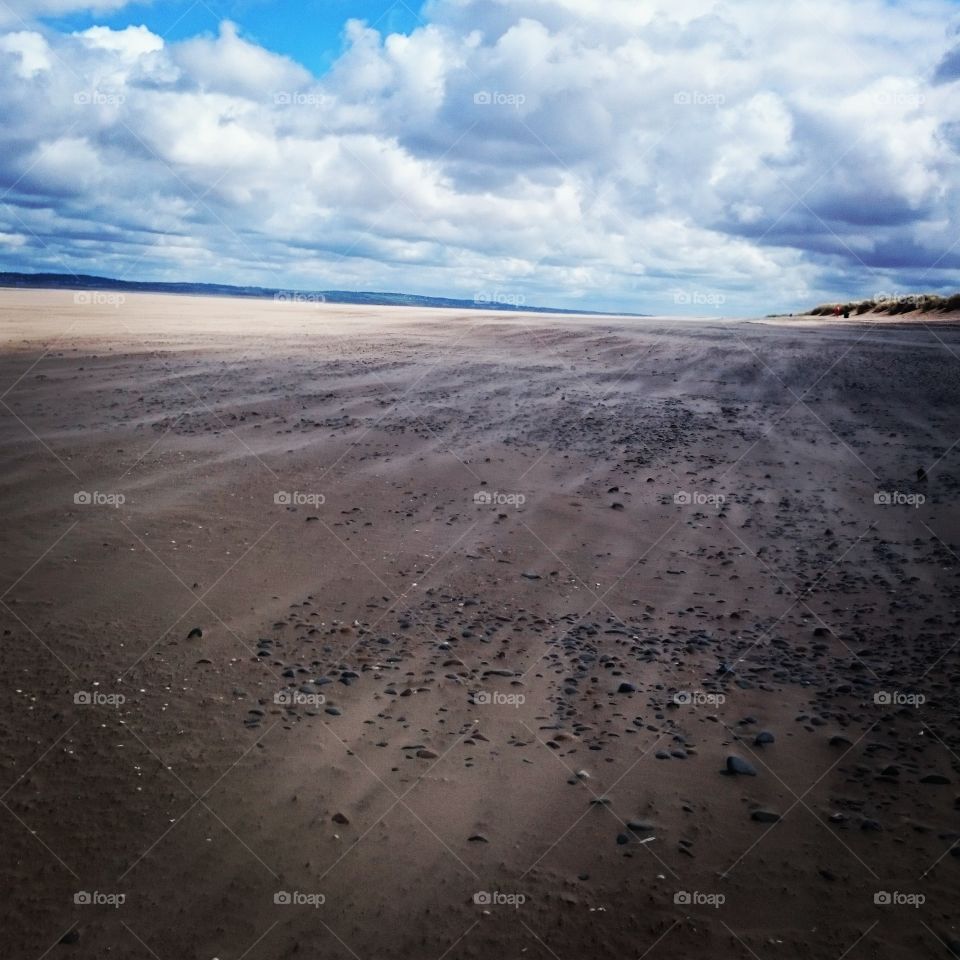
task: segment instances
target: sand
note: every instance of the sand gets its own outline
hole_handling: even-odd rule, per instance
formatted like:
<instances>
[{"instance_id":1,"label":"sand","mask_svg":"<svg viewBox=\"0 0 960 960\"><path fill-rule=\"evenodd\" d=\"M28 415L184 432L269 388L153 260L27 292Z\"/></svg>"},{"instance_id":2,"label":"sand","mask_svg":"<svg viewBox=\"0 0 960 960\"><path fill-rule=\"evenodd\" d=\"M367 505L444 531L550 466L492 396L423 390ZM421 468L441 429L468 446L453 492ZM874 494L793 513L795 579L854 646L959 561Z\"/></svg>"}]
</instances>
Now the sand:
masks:
<instances>
[{"instance_id":1,"label":"sand","mask_svg":"<svg viewBox=\"0 0 960 960\"><path fill-rule=\"evenodd\" d=\"M0 574L3 669L1 689L3 957L324 958L911 958L960 952L958 913L958 460L960 331L955 325L689 321L516 315L145 296L76 302L68 292L0 291L4 536Z\"/></svg>"}]
</instances>

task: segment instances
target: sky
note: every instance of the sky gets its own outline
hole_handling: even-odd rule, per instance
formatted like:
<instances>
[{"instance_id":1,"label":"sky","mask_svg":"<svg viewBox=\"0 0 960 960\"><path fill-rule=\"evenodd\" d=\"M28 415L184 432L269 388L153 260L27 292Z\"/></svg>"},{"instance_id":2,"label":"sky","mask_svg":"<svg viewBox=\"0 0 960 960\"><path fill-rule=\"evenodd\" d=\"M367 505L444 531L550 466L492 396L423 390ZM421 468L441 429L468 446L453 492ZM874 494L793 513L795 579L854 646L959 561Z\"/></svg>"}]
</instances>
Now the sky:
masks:
<instances>
[{"instance_id":1,"label":"sky","mask_svg":"<svg viewBox=\"0 0 960 960\"><path fill-rule=\"evenodd\" d=\"M0 0L0 270L96 274L125 279L253 284L285 289L393 291L504 303L662 314L739 316L792 311L831 300L960 290L960 5L954 0L805 0L801 3L742 0L267 0Z\"/></svg>"}]
</instances>

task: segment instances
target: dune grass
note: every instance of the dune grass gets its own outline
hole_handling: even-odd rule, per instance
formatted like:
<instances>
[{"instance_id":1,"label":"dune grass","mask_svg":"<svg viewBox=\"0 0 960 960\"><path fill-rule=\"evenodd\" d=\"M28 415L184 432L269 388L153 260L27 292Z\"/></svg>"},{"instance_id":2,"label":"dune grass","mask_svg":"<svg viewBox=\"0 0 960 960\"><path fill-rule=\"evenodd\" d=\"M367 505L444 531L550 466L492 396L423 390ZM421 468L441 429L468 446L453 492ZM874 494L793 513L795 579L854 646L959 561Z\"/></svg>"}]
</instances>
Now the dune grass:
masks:
<instances>
[{"instance_id":1,"label":"dune grass","mask_svg":"<svg viewBox=\"0 0 960 960\"><path fill-rule=\"evenodd\" d=\"M833 303L820 305L809 311L809 315L818 316L833 316L836 308L839 304L842 313L848 313L852 316L861 316L867 314L885 315L889 316L915 312L926 313L942 313L960 311L960 292L947 297L931 294L908 295L892 298L874 299L837 304Z\"/></svg>"}]
</instances>

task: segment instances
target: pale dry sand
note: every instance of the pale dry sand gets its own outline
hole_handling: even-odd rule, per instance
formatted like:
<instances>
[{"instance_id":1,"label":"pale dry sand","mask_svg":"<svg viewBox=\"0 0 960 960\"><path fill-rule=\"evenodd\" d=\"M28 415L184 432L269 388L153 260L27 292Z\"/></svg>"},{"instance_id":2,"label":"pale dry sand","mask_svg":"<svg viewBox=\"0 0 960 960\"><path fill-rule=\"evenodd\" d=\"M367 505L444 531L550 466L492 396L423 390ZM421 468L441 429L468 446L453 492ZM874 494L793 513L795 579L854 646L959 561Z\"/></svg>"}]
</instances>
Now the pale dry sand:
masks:
<instances>
[{"instance_id":1,"label":"pale dry sand","mask_svg":"<svg viewBox=\"0 0 960 960\"><path fill-rule=\"evenodd\" d=\"M960 335L953 326L687 322L298 305L236 300L140 296L82 304L68 293L0 291L0 442L3 452L3 682L1 686L3 957L297 958L662 957L912 958L960 951L958 827L958 436ZM275 504L279 491L323 495L323 504ZM125 897L123 904L75 904L77 891ZM751 764L757 776L724 775L731 754ZM926 898L922 905L875 903L879 892ZM476 903L482 890L525 902ZM875 504L881 490L918 503Z\"/></svg>"}]
</instances>

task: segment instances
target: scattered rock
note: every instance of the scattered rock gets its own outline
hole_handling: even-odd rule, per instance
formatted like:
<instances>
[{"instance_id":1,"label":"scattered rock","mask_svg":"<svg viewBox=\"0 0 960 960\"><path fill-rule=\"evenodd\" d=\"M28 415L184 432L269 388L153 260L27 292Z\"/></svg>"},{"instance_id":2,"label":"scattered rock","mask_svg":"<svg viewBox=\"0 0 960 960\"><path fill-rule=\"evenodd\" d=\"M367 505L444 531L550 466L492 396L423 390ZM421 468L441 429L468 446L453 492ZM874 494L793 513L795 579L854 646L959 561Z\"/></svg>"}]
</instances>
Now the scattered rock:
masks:
<instances>
[{"instance_id":1,"label":"scattered rock","mask_svg":"<svg viewBox=\"0 0 960 960\"><path fill-rule=\"evenodd\" d=\"M756 776L758 772L750 763L735 755L729 755L726 761L726 772L731 775Z\"/></svg>"}]
</instances>

